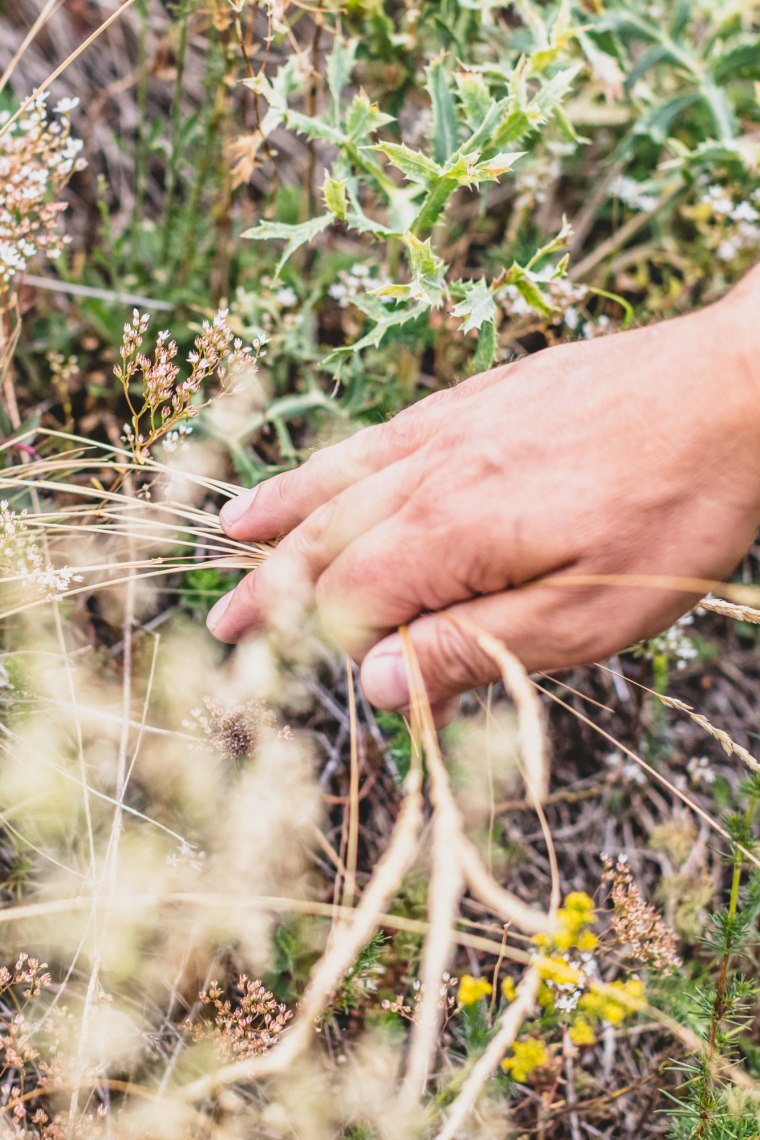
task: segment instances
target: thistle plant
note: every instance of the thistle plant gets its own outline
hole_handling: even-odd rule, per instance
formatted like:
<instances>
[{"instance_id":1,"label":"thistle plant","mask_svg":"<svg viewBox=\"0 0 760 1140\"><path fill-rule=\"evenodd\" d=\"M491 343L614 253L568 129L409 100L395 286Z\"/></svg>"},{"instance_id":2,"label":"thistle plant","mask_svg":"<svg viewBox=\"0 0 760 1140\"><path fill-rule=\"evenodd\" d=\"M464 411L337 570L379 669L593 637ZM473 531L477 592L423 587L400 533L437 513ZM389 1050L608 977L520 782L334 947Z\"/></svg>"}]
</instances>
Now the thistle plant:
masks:
<instances>
[{"instance_id":1,"label":"thistle plant","mask_svg":"<svg viewBox=\"0 0 760 1140\"><path fill-rule=\"evenodd\" d=\"M554 120L567 130L574 144L579 141L563 116L562 104L580 68L566 59L572 34L567 6L563 5L553 21L533 25L534 41L516 68L507 72L499 63L456 63L446 56L433 60L426 69L425 90L430 103L431 143L422 151L391 130L395 120L365 93L350 86L360 42L338 32L326 66L330 100L326 116L307 115L295 107L305 83L296 60L287 61L273 77L261 74L245 82L270 108L260 128L265 137L281 125L337 150L337 157L325 170L322 192L324 211L299 224L263 221L242 236L256 241L277 240L286 242L275 273L279 276L290 257L333 225L372 242L374 255L385 253L388 280L380 285L370 281L372 269L365 267L350 300L365 319L365 331L350 345L337 347L322 362L322 366L341 376L352 358L366 349L378 347L389 335L442 309L458 323L462 334L477 333L475 370L489 368L498 353L497 328L510 304L520 299L529 312L550 315L556 308L548 286L566 276L567 257L547 266L547 258L564 248L572 233L568 224L524 261L514 260L490 278L455 277L445 254L446 236L440 224L457 192L478 192L510 175L524 152L517 148ZM330 290L345 305L347 284L339 277Z\"/></svg>"}]
</instances>

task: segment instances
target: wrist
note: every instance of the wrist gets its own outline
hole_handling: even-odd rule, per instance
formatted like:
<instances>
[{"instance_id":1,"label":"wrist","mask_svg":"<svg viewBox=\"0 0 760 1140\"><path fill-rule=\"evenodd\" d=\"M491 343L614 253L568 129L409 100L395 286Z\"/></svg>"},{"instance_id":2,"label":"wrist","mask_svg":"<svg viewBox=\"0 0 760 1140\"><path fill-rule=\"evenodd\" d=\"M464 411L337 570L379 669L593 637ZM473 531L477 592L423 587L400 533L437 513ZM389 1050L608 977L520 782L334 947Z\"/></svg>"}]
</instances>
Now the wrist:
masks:
<instances>
[{"instance_id":1,"label":"wrist","mask_svg":"<svg viewBox=\"0 0 760 1140\"><path fill-rule=\"evenodd\" d=\"M717 319L714 332L717 350L716 398L727 410L731 409L727 429L734 432L738 440L742 439L748 466L747 476L757 478L752 490L758 507L758 521L760 525L760 265L751 270L721 301L711 307L712 314Z\"/></svg>"},{"instance_id":2,"label":"wrist","mask_svg":"<svg viewBox=\"0 0 760 1140\"><path fill-rule=\"evenodd\" d=\"M730 375L735 375L742 389L742 398L745 416L751 428L760 433L760 264L745 276L714 308L718 310L719 328L723 330L719 341L729 355Z\"/></svg>"}]
</instances>

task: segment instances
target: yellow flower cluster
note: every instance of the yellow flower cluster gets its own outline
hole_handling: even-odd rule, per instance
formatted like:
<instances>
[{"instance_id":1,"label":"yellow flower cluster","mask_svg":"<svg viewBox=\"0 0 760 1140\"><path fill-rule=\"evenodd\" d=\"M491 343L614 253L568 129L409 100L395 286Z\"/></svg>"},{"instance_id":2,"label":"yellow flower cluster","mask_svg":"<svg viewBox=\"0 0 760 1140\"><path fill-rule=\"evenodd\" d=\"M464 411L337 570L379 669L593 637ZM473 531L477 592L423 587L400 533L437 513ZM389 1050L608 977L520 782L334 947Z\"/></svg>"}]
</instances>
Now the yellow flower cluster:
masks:
<instances>
[{"instance_id":1,"label":"yellow flower cluster","mask_svg":"<svg viewBox=\"0 0 760 1140\"><path fill-rule=\"evenodd\" d=\"M502 1069L506 1072L517 1082L525 1081L535 1070L546 1064L549 1059L549 1052L544 1041L539 1038L529 1038L514 1043L512 1055L504 1059L501 1064Z\"/></svg>"},{"instance_id":2,"label":"yellow flower cluster","mask_svg":"<svg viewBox=\"0 0 760 1140\"><path fill-rule=\"evenodd\" d=\"M507 1003L514 1001L517 995L515 983L511 975L504 978L501 984L501 992L504 999Z\"/></svg>"},{"instance_id":3,"label":"yellow flower cluster","mask_svg":"<svg viewBox=\"0 0 760 1140\"><path fill-rule=\"evenodd\" d=\"M546 933L539 934L534 937L534 943L542 949L547 950L551 949L561 952L565 952L573 948L591 953L598 945L598 937L587 928L594 923L595 911L593 900L584 892L572 892L565 897L563 908L559 908L556 915L557 926L550 934Z\"/></svg>"},{"instance_id":4,"label":"yellow flower cluster","mask_svg":"<svg viewBox=\"0 0 760 1140\"><path fill-rule=\"evenodd\" d=\"M596 1042L596 1036L590 1022L583 1017L576 1017L569 1029L569 1037L573 1044L579 1047L594 1045Z\"/></svg>"},{"instance_id":5,"label":"yellow flower cluster","mask_svg":"<svg viewBox=\"0 0 760 1140\"><path fill-rule=\"evenodd\" d=\"M579 987L583 985L584 977L582 971L559 955L555 955L547 957L543 957L535 963L539 974L544 981L548 981L560 986L570 986Z\"/></svg>"},{"instance_id":6,"label":"yellow flower cluster","mask_svg":"<svg viewBox=\"0 0 760 1140\"><path fill-rule=\"evenodd\" d=\"M626 1018L632 1016L636 1011L635 1005L643 999L645 988L641 980L635 977L625 981L614 981L609 988L621 994L625 1000L619 1001L607 992L591 991L584 993L578 1002L578 1007L587 1018L603 1021L616 1026L621 1024Z\"/></svg>"},{"instance_id":7,"label":"yellow flower cluster","mask_svg":"<svg viewBox=\"0 0 760 1140\"><path fill-rule=\"evenodd\" d=\"M490 983L482 978L476 978L468 974L464 974L460 979L457 995L458 1002L462 1006L467 1006L475 1004L483 998L489 996L492 992L492 987Z\"/></svg>"}]
</instances>

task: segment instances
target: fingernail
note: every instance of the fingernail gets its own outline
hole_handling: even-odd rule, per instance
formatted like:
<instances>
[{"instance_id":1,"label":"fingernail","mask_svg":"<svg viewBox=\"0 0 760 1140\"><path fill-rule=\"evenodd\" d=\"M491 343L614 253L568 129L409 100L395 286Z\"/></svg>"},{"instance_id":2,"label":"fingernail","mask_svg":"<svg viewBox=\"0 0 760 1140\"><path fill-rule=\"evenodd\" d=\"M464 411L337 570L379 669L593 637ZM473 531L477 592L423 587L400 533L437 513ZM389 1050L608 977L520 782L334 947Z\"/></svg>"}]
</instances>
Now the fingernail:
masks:
<instances>
[{"instance_id":1,"label":"fingernail","mask_svg":"<svg viewBox=\"0 0 760 1140\"><path fill-rule=\"evenodd\" d=\"M228 607L235 590L231 590L217 601L207 615L206 624L209 631L213 633L221 621Z\"/></svg>"},{"instance_id":2,"label":"fingernail","mask_svg":"<svg viewBox=\"0 0 760 1140\"><path fill-rule=\"evenodd\" d=\"M220 518L225 526L231 527L240 521L252 505L259 488L258 485L240 493L236 497L225 504L220 513Z\"/></svg>"},{"instance_id":3,"label":"fingernail","mask_svg":"<svg viewBox=\"0 0 760 1140\"><path fill-rule=\"evenodd\" d=\"M363 691L370 702L381 709L392 710L406 707L409 703L410 695L404 660L400 653L379 653L375 656L369 655L364 661L361 672L361 680Z\"/></svg>"}]
</instances>

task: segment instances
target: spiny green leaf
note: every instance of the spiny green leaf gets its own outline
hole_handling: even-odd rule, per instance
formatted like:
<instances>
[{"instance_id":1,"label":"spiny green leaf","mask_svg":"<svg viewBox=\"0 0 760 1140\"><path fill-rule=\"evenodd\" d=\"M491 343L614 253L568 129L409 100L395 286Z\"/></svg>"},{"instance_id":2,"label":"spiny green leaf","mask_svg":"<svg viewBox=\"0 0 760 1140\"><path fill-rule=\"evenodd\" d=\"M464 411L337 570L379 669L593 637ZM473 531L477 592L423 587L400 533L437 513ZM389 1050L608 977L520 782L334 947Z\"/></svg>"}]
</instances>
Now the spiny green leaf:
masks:
<instances>
[{"instance_id":1,"label":"spiny green leaf","mask_svg":"<svg viewBox=\"0 0 760 1140\"><path fill-rule=\"evenodd\" d=\"M388 142L376 145L372 149L380 151L411 181L427 187L443 174L443 168L437 163L421 152L413 150L405 145Z\"/></svg>"},{"instance_id":2,"label":"spiny green leaf","mask_svg":"<svg viewBox=\"0 0 760 1140\"><path fill-rule=\"evenodd\" d=\"M323 185L323 195L326 207L335 217L342 221L346 221L347 208L346 179L338 180L326 175Z\"/></svg>"},{"instance_id":3,"label":"spiny green leaf","mask_svg":"<svg viewBox=\"0 0 760 1140\"><path fill-rule=\"evenodd\" d=\"M312 117L288 108L283 115L283 122L289 128L310 138L317 138L341 146L347 141L343 131L320 118Z\"/></svg>"},{"instance_id":4,"label":"spiny green leaf","mask_svg":"<svg viewBox=\"0 0 760 1140\"><path fill-rule=\"evenodd\" d=\"M381 112L377 104L372 102L364 91L360 91L354 98L348 110L346 118L346 133L349 140L354 143L360 143L381 127L393 121L393 116Z\"/></svg>"},{"instance_id":5,"label":"spiny green leaf","mask_svg":"<svg viewBox=\"0 0 760 1140\"><path fill-rule=\"evenodd\" d=\"M721 44L721 53L712 65L712 72L716 83L720 85L725 83L729 80L744 79L760 80L760 37L754 36L734 43L731 47Z\"/></svg>"},{"instance_id":6,"label":"spiny green leaf","mask_svg":"<svg viewBox=\"0 0 760 1140\"><path fill-rule=\"evenodd\" d=\"M500 152L487 159L478 162L471 170L471 178L473 183L478 184L485 181L497 181L502 175L511 171L516 161L527 153L523 151L515 152Z\"/></svg>"},{"instance_id":7,"label":"spiny green leaf","mask_svg":"<svg viewBox=\"0 0 760 1140\"><path fill-rule=\"evenodd\" d=\"M442 282L442 274L445 269L445 262L433 251L430 239L423 241L411 233L406 235L406 242L409 255L410 267L414 276L422 280L428 279Z\"/></svg>"},{"instance_id":8,"label":"spiny green leaf","mask_svg":"<svg viewBox=\"0 0 760 1140\"><path fill-rule=\"evenodd\" d=\"M303 223L294 225L283 223L267 221L260 221L257 226L244 232L241 237L252 240L285 240L286 244L284 251L275 271L275 278L279 276L284 265L296 250L306 243L310 241L329 226L333 220L332 216L326 215L315 218Z\"/></svg>"},{"instance_id":9,"label":"spiny green leaf","mask_svg":"<svg viewBox=\"0 0 760 1140\"><path fill-rule=\"evenodd\" d=\"M476 129L482 122L491 107L495 106L496 102L491 95L487 84L480 74L470 71L459 71L455 77L459 98L466 123L470 130Z\"/></svg>"},{"instance_id":10,"label":"spiny green leaf","mask_svg":"<svg viewBox=\"0 0 760 1140\"><path fill-rule=\"evenodd\" d=\"M433 110L433 153L437 162L442 164L456 151L458 142L458 133L456 111L451 89L450 75L445 65L445 59L442 57L433 61L427 70L427 89L431 99Z\"/></svg>"},{"instance_id":11,"label":"spiny green leaf","mask_svg":"<svg viewBox=\"0 0 760 1140\"><path fill-rule=\"evenodd\" d=\"M476 350L473 363L475 373L485 372L492 367L496 356L497 344L496 328L493 321L485 321L480 328Z\"/></svg>"},{"instance_id":12,"label":"spiny green leaf","mask_svg":"<svg viewBox=\"0 0 760 1140\"><path fill-rule=\"evenodd\" d=\"M368 347L378 347L383 339L389 331L402 327L428 310L429 305L418 304L409 309L388 307L379 317L371 329L352 345L333 350L321 363L322 367L332 370L344 358L359 352ZM364 305L359 305L360 308L364 309Z\"/></svg>"},{"instance_id":13,"label":"spiny green leaf","mask_svg":"<svg viewBox=\"0 0 760 1140\"><path fill-rule=\"evenodd\" d=\"M362 212L352 211L348 211L345 217L345 221L349 228L353 229L361 233L370 234L380 237L384 237L399 236L396 231L380 222L368 217Z\"/></svg>"},{"instance_id":14,"label":"spiny green leaf","mask_svg":"<svg viewBox=\"0 0 760 1140\"><path fill-rule=\"evenodd\" d=\"M349 84L356 57L357 39L346 40L337 34L334 44L327 61L326 72L328 87L333 99L335 120L337 120L337 114L340 103L340 96L345 87Z\"/></svg>"},{"instance_id":15,"label":"spiny green leaf","mask_svg":"<svg viewBox=\"0 0 760 1140\"><path fill-rule=\"evenodd\" d=\"M538 312L546 316L550 315L553 311L553 307L546 299L539 284L529 270L515 263L510 268L505 275L505 283L513 285L529 305Z\"/></svg>"},{"instance_id":16,"label":"spiny green leaf","mask_svg":"<svg viewBox=\"0 0 760 1140\"><path fill-rule=\"evenodd\" d=\"M451 311L452 316L465 318L460 330L466 334L475 329L480 329L485 322L493 322L498 311L491 291L484 278L476 281L463 282L462 286L465 296Z\"/></svg>"}]
</instances>

